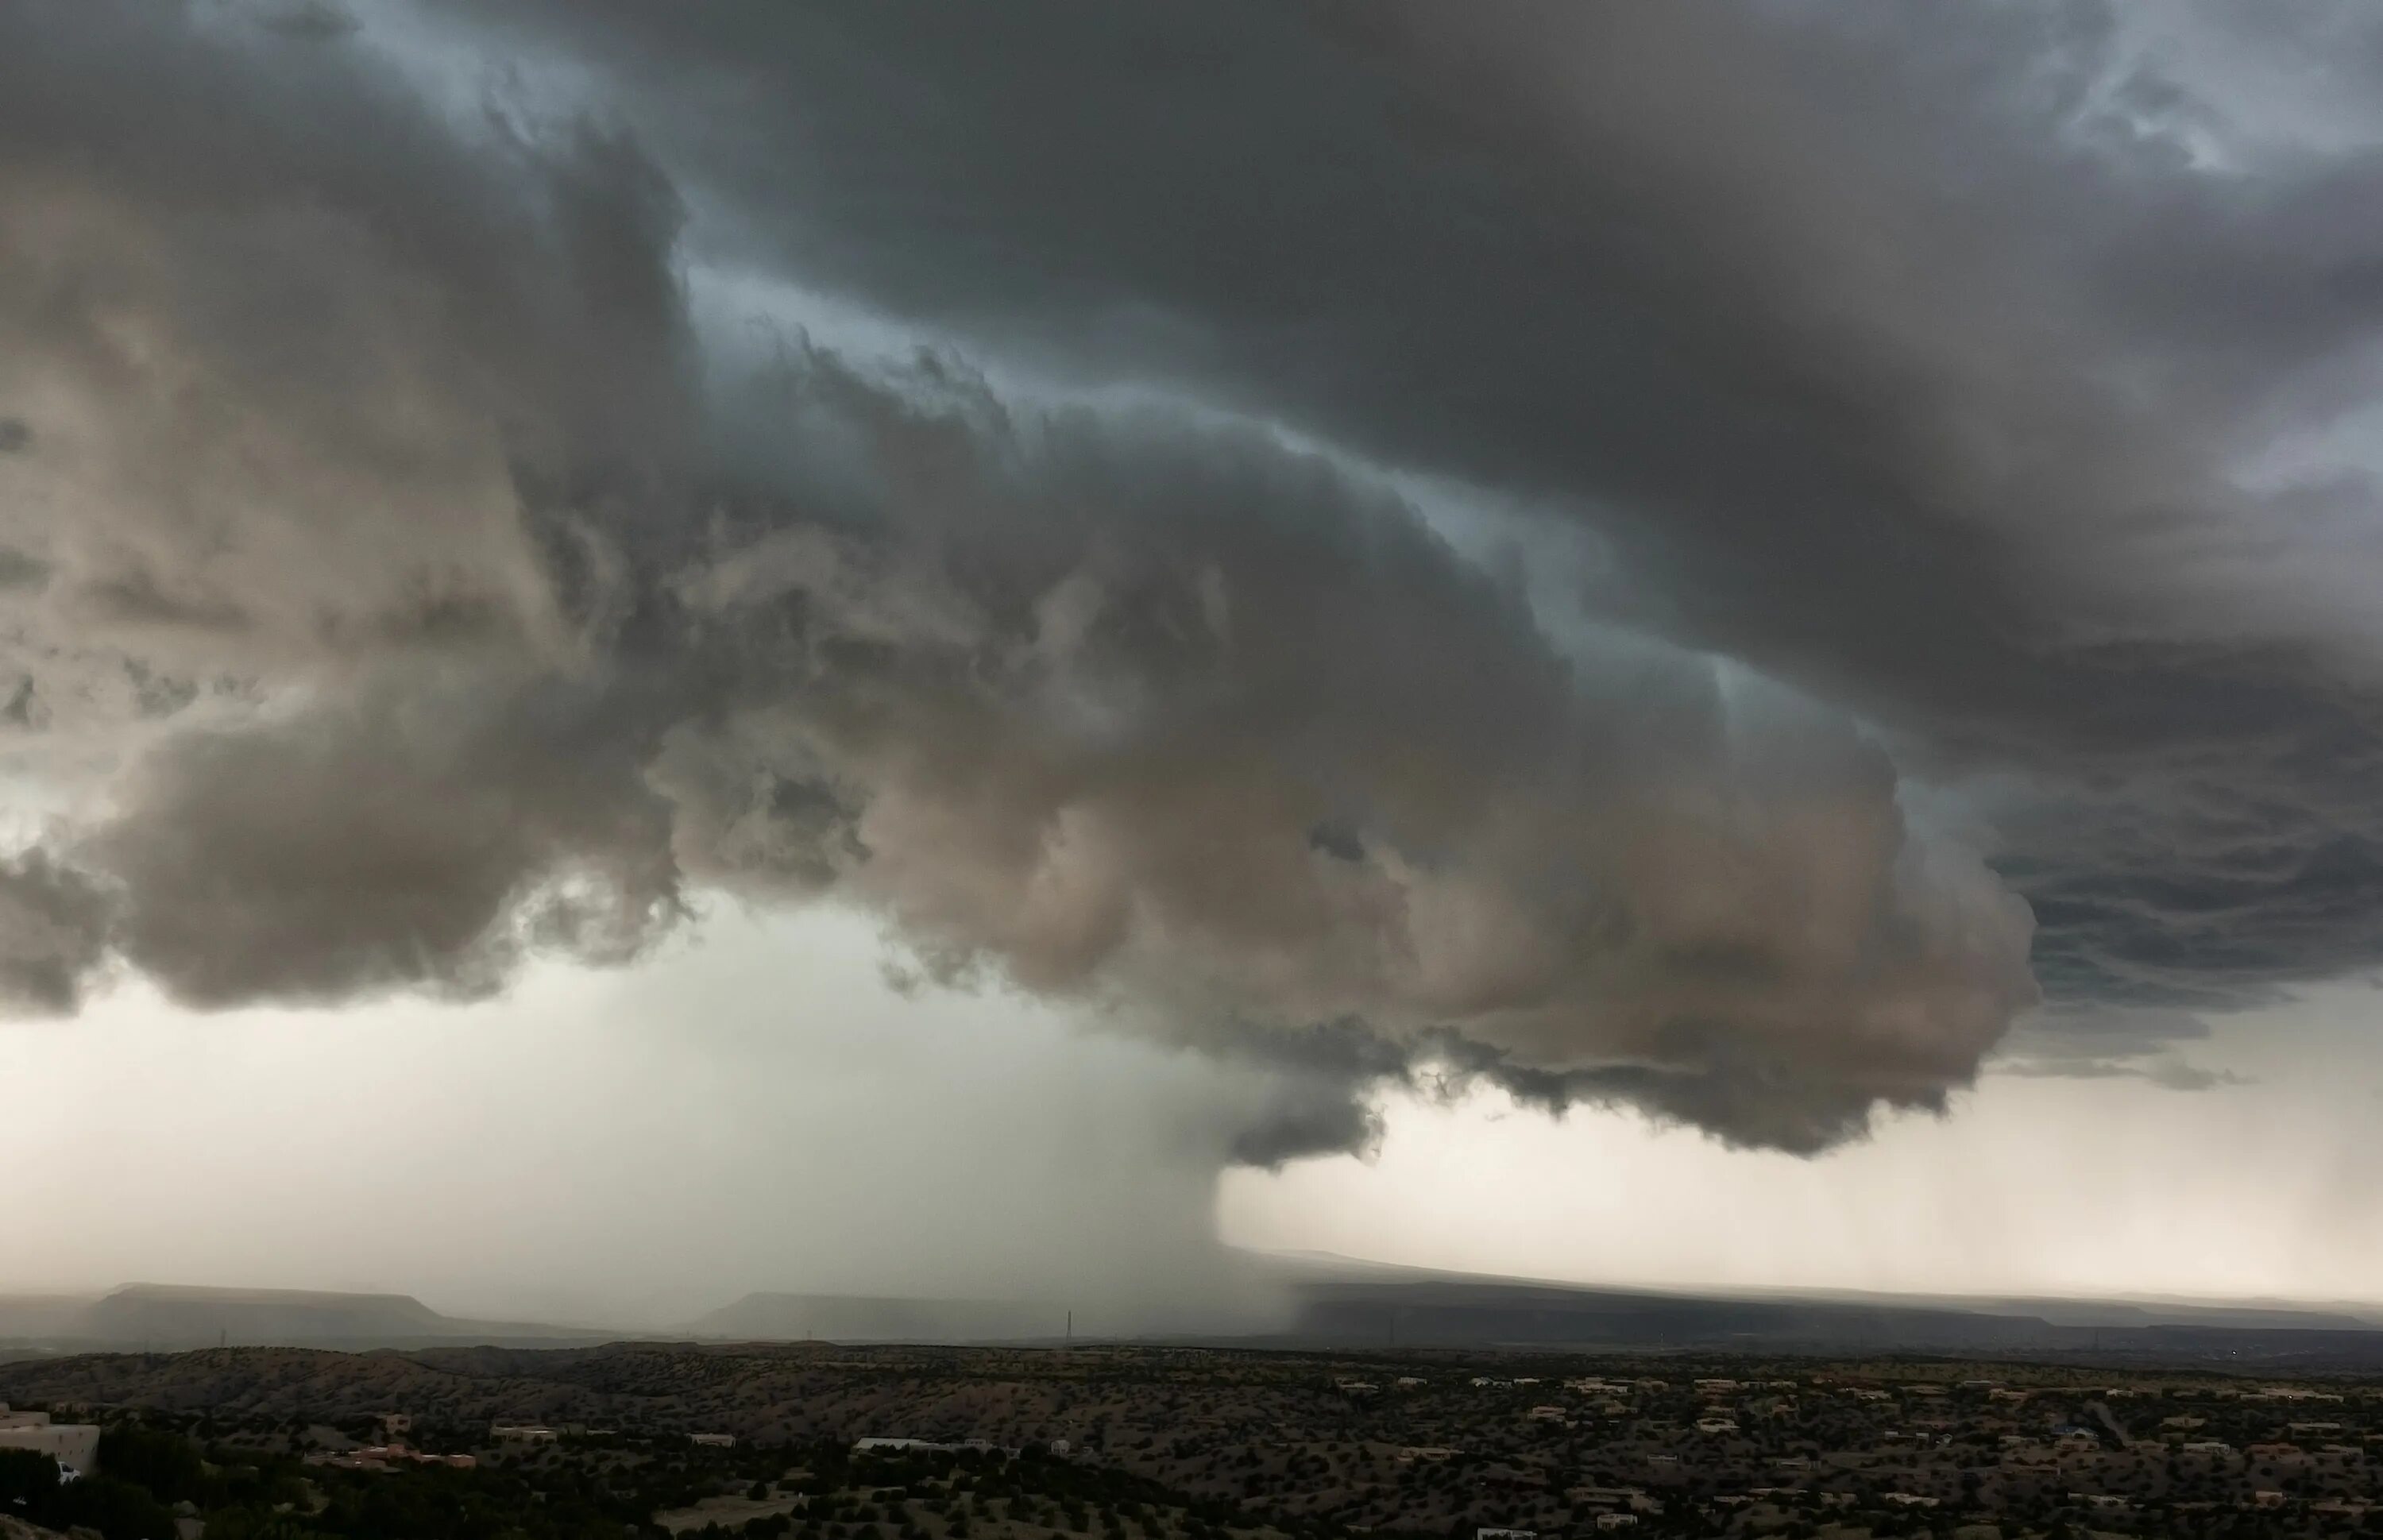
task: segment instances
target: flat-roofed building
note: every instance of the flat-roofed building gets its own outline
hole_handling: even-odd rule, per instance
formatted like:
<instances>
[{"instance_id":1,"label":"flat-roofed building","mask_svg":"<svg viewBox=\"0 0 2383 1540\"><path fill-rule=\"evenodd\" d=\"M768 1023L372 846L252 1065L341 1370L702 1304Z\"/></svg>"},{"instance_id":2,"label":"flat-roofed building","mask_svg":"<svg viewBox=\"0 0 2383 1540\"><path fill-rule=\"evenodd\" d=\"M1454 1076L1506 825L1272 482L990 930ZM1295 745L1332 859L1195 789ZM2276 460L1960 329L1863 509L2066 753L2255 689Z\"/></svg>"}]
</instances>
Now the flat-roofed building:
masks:
<instances>
[{"instance_id":1,"label":"flat-roofed building","mask_svg":"<svg viewBox=\"0 0 2383 1540\"><path fill-rule=\"evenodd\" d=\"M23 1449L47 1455L77 1476L92 1473L96 1468L100 1430L95 1424L56 1423L45 1411L11 1411L6 1403L0 1403L0 1448Z\"/></svg>"}]
</instances>

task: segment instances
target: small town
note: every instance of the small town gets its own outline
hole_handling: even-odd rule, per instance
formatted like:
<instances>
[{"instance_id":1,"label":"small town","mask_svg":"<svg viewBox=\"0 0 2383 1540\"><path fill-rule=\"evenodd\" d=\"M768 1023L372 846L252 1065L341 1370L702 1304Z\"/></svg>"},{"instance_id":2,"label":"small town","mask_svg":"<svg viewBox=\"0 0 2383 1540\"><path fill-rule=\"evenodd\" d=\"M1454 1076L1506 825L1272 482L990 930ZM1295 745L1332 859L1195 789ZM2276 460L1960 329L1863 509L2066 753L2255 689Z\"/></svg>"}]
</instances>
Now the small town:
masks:
<instances>
[{"instance_id":1,"label":"small town","mask_svg":"<svg viewBox=\"0 0 2383 1540\"><path fill-rule=\"evenodd\" d=\"M1951 1536L1970 1540L2095 1536L2383 1534L2383 1384L2365 1378L2281 1380L2230 1373L1943 1361L1408 1353L1377 1357L1110 1346L1073 1349L850 1348L817 1344L734 1349L624 1345L589 1350L337 1354L267 1348L0 1364L0 1383L27 1408L0 1419L0 1467L15 1513L136 1534L121 1513L145 1507L180 1540L438 1535L800 1535L809 1540L1342 1540L1360 1535L1531 1540L1595 1535Z\"/></svg>"}]
</instances>

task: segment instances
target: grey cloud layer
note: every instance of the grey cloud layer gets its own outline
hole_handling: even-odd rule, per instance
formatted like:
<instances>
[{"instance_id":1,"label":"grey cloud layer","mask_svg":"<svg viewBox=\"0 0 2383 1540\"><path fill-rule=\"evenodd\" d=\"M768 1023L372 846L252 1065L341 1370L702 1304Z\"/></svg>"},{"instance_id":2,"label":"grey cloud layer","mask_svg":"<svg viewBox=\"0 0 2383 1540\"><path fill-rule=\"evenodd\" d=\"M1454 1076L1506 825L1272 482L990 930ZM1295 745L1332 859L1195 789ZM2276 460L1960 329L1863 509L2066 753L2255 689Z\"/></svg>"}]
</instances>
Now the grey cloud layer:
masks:
<instances>
[{"instance_id":1,"label":"grey cloud layer","mask_svg":"<svg viewBox=\"0 0 2383 1540\"><path fill-rule=\"evenodd\" d=\"M629 959L708 892L860 904L887 918L928 977L994 977L1278 1072L1231 1152L1261 1163L1369 1140L1368 1087L1491 1080L1543 1104L1624 1101L1745 1142L1809 1151L1859 1132L1875 1106L1941 1107L2036 996L2028 947L2056 998L2208 1008L2368 964L2383 830L2361 770L2382 743L2339 558L2365 488L2343 477L2253 494L2233 458L2361 389L2371 232L2331 211L2375 173L2353 159L2196 170L2177 147L2192 102L2136 71L2093 6L2013 8L1906 34L1801 11L1019 7L497 6L449 18L606 71L611 116L557 128L496 98L484 122L456 126L402 88L360 27L248 28L175 6L28 3L0 18L0 516L20 776L85 786L0 877L0 984L20 1006L67 1010L114 956L192 1004L496 989L529 951ZM1455 554L1409 503L1342 462L1154 407L1096 412L1009 400L950 356L885 372L786 339L745 351L696 333L685 294L689 253L868 300L979 349L1082 381L1149 383L1592 523L1612 562L1580 578L1603 630L1559 648L1524 591ZM1906 820L1894 762L1846 710L1882 721L1898 757L1975 795L1999 871ZM2309 531L2278 558L2253 519Z\"/></svg>"},{"instance_id":2,"label":"grey cloud layer","mask_svg":"<svg viewBox=\"0 0 2383 1540\"><path fill-rule=\"evenodd\" d=\"M760 705L674 733L655 778L682 808L682 863L710 881L835 887L890 913L931 965L959 973L982 959L1031 990L1111 994L1202 1041L1227 1017L1284 1025L1355 1020L1414 1046L1443 1031L1534 1067L1641 1065L1710 1086L1776 1085L1776 1124L1748 1137L1809 1148L1858 1123L1871 1102L1935 1105L2034 993L2024 966L2028 918L1974 860L1909 837L1884 756L1835 716L1752 682L1732 691L1710 665L1651 646L1566 665L1513 589L1469 569L1399 504L1250 436L1070 413L1019 421L967 381L926 411L816 364L796 416L824 414L858 462L833 478L869 488L881 520L860 535L762 519L695 570L699 647L734 648L738 678L787 681Z\"/></svg>"},{"instance_id":3,"label":"grey cloud layer","mask_svg":"<svg viewBox=\"0 0 2383 1540\"><path fill-rule=\"evenodd\" d=\"M1572 504L1616 552L1602 604L1677 638L1738 654L1889 725L1911 763L1945 780L1998 771L2026 784L1996 803L1996 862L2037 907L2040 969L2060 994L2219 1008L2373 963L2383 869L2371 469L2308 447L2370 398L2383 303L2383 153L2352 131L2324 146L2264 138L2129 40L2130 25L2237 27L2228 16L2051 0L1924 15L1820 7L1027 6L930 20L917 8L574 7L574 47L616 68L631 111L704 185L708 236L722 249L1097 379L1174 378L1401 462ZM2379 55L2354 6L2284 6L2261 49L2336 82ZM498 11L533 31L549 8L523 3Z\"/></svg>"}]
</instances>

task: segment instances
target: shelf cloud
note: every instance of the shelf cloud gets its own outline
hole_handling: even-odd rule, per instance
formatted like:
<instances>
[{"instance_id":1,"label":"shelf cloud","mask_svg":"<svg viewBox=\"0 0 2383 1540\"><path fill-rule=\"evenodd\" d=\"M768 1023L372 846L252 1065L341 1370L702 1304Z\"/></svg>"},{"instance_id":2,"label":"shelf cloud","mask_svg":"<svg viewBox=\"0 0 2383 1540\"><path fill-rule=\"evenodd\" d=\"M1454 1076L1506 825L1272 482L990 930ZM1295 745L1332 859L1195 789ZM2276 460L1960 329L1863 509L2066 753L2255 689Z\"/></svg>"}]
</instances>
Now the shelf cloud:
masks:
<instances>
[{"instance_id":1,"label":"shelf cloud","mask_svg":"<svg viewBox=\"0 0 2383 1540\"><path fill-rule=\"evenodd\" d=\"M1495 1084L1529 1104L1624 1103L1737 1143L1810 1153L1862 1133L1879 1108L1943 1110L2027 1017L2039 1073L2105 1074L2196 1037L2204 1017L2381 963L2383 690L2369 606L2373 472L2354 452L2383 311L2376 153L2263 139L2095 5L1849 17L1810 7L1006 6L508 4L374 11L26 0L0 31L0 735L26 812L0 876L0 999L57 1015L129 972L192 1007L497 992L532 955L629 966L708 902L836 905L874 916L920 987L1005 986L1086 1008L1103 1026L1267 1071L1228 1153L1255 1164L1368 1145L1377 1094ZM736 311L754 282L829 298L925 344L874 351L800 317ZM455 35L525 68L463 80L426 39ZM2161 1056L2161 1084L2214 1083Z\"/></svg>"}]
</instances>

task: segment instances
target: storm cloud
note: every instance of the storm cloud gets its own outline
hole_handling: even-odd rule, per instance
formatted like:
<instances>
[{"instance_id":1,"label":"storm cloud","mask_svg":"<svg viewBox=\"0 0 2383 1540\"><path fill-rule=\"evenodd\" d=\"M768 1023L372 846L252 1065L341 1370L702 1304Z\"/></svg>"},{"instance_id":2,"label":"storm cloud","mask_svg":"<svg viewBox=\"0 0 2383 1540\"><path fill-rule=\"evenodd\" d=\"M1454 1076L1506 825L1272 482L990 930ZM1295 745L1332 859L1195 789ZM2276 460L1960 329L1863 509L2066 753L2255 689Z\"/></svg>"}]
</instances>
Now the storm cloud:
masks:
<instances>
[{"instance_id":1,"label":"storm cloud","mask_svg":"<svg viewBox=\"0 0 2383 1540\"><path fill-rule=\"evenodd\" d=\"M1171 380L1407 466L1539 499L1594 527L1605 555L1582 579L1605 618L1750 660L1879 724L1910 770L1969 789L1996 865L2037 908L2039 969L2059 994L2222 1009L2368 964L2376 889L2373 473L2357 448L2377 354L2377 151L2353 83L2378 55L2372 24L2344 6L2284 6L2256 49L2279 74L2330 83L2331 101L2261 102L2193 63L2243 41L2225 10L2044 2L1923 17L1778 5L1717 14L1671 7L1029 8L932 27L901 9L790 12L600 6L570 45L611 63L641 125L701 168L718 248L1094 381ZM738 128L694 118L688 80L737 92ZM899 80L918 108L895 121L858 104ZM535 32L543 6L501 12Z\"/></svg>"},{"instance_id":2,"label":"storm cloud","mask_svg":"<svg viewBox=\"0 0 2383 1540\"><path fill-rule=\"evenodd\" d=\"M0 881L0 983L19 1008L65 1012L118 966L192 1005L494 992L537 953L625 964L708 901L853 906L883 921L906 977L1075 1002L1115 1029L1269 1070L1231 1153L1261 1164L1376 1140L1375 1094L1494 1083L1527 1103L1626 1103L1738 1142L1810 1152L1862 1132L1878 1107L1941 1110L2041 998L2043 1029L2105 1043L2031 1061L2084 1074L2188 1041L2198 1017L2382 963L2383 824L2369 476L2352 451L2383 310L2375 151L2260 139L2101 6L1846 17L1812 8L1173 6L397 6L333 11L31 1L0 17L0 518L11 774L36 808ZM864 349L830 324L856 314L927 346ZM453 76L459 48L510 61L488 80Z\"/></svg>"}]
</instances>

